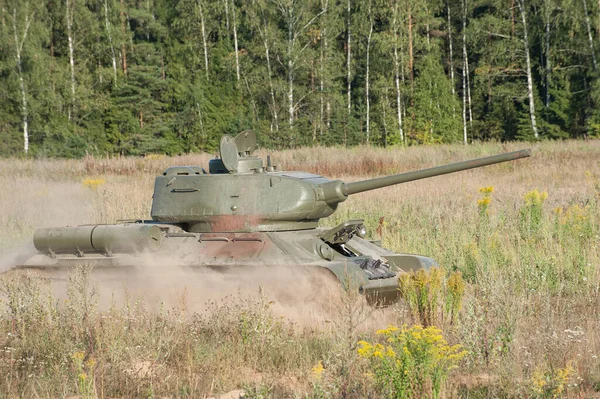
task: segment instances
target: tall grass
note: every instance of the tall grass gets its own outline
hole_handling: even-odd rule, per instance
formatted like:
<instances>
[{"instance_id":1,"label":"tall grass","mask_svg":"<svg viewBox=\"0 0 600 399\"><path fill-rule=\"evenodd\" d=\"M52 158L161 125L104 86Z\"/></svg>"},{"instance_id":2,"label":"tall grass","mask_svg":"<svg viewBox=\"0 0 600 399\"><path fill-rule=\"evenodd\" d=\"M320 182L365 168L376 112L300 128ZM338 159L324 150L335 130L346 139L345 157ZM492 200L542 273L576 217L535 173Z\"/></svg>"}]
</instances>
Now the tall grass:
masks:
<instances>
[{"instance_id":1,"label":"tall grass","mask_svg":"<svg viewBox=\"0 0 600 399\"><path fill-rule=\"evenodd\" d=\"M445 396L514 397L592 396L600 386L600 309L600 141L535 143L532 158L351 196L323 225L334 225L346 219L364 218L371 236L393 251L422 254L435 258L448 274L459 272L467 284L451 323L437 322L449 344L460 344L467 353L445 382ZM34 276L4 278L0 337L0 396L165 396L197 397L243 387L251 395L313 397L385 395L371 375L371 364L357 355L358 341L379 342L374 330L386 328L388 318L370 330L358 328L362 320L356 302L347 299L336 319L319 329L306 328L274 315L270 298L234 296L223 302L207 304L197 316L187 309L185 291L178 306L159 310L147 309L143 298L133 298L104 308L82 270L73 274L65 300L52 294L46 281ZM0 160L0 222L0 251L4 256L20 247L37 226L111 222L122 218L148 218L154 176L170 164L207 164L208 154L170 158L163 157L102 159L90 157L79 161L47 160ZM519 143L386 149L367 148L347 149L312 148L275 153L272 158L286 170L305 170L348 181L417 169L520 148ZM414 312L401 303L393 315L396 325L416 323Z\"/></svg>"}]
</instances>

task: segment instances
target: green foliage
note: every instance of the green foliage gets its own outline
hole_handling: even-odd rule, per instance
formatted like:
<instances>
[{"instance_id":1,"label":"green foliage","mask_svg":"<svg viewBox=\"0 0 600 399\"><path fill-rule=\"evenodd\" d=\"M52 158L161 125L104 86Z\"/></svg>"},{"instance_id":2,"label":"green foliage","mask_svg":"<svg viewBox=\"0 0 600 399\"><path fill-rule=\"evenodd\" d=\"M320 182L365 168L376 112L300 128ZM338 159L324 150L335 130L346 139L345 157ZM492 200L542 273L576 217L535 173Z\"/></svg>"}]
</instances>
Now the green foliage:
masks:
<instances>
[{"instance_id":1,"label":"green foliage","mask_svg":"<svg viewBox=\"0 0 600 399\"><path fill-rule=\"evenodd\" d=\"M29 136L31 156L80 157L87 153L142 155L152 151L173 154L215 150L221 135L251 128L258 130L264 147L286 148L307 145L354 145L366 142L367 108L369 112L369 141L376 145L448 143L462 141L465 124L469 140L533 139L523 42L527 28L537 128L541 138L600 136L599 92L598 74L592 61L588 30L597 41L598 6L590 1L587 20L578 2L560 5L553 0L536 0L523 10L528 24L524 26L517 6L509 11L501 0L487 0L474 4L416 0L399 3L378 1L351 3L348 15L346 2L259 1L226 3L209 0L150 1L114 0L70 0L66 2L1 0L0 27L0 156L23 155L25 133ZM465 50L469 58L468 91L462 87ZM463 121L463 98L468 109ZM369 86L367 106L367 70Z\"/></svg>"}]
</instances>

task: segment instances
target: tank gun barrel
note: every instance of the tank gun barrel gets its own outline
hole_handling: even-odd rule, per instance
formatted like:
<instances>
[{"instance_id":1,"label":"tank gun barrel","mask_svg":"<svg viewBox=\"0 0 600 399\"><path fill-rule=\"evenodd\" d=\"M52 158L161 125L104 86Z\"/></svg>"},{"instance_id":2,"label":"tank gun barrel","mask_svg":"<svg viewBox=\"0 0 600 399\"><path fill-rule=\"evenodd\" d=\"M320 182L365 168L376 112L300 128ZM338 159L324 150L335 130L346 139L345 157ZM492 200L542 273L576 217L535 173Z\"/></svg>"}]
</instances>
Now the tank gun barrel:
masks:
<instances>
[{"instance_id":1,"label":"tank gun barrel","mask_svg":"<svg viewBox=\"0 0 600 399\"><path fill-rule=\"evenodd\" d=\"M421 170L399 174L344 184L341 188L344 195L349 195L412 181L456 172L485 166L524 158L531 156L531 150L526 149L517 151L450 164Z\"/></svg>"}]
</instances>

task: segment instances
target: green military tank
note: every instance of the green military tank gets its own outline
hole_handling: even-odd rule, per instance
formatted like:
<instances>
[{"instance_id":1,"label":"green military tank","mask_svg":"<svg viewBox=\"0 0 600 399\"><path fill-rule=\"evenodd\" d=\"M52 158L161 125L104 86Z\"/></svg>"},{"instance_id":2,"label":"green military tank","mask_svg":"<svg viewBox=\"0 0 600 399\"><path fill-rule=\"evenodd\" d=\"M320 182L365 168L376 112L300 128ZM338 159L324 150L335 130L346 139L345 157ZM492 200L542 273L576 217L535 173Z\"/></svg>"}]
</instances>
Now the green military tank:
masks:
<instances>
[{"instance_id":1,"label":"green military tank","mask_svg":"<svg viewBox=\"0 0 600 399\"><path fill-rule=\"evenodd\" d=\"M395 253L366 238L366 231L362 220L349 220L333 228L319 227L319 220L334 214L339 204L354 194L416 180L518 159L531 156L529 149L411 172L349 183L304 172L276 170L268 156L266 162L252 154L256 147L256 134L251 131L245 131L234 137L224 135L220 143L220 158L211 160L208 172L200 166L170 166L155 181L150 220L129 220L110 225L84 225L69 227L50 227L37 229L32 240L38 253L16 268L51 271L69 270L74 265L92 265L94 270L106 270L117 273L124 268L138 268L150 258L155 265L191 268L209 268L219 270L250 266L268 266L307 267L322 271L324 275L338 279L345 288L359 290L371 305L387 305L398 299L398 278L401 273L438 266L434 260L425 256Z\"/></svg>"}]
</instances>

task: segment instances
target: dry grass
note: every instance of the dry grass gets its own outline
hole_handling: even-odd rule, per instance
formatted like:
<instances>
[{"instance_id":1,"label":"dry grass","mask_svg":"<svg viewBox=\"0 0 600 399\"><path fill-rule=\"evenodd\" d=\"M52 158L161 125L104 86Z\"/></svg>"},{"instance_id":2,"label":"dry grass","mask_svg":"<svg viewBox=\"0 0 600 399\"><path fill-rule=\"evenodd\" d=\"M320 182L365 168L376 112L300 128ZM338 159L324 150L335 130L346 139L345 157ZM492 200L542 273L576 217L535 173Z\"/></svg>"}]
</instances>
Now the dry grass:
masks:
<instances>
[{"instance_id":1,"label":"dry grass","mask_svg":"<svg viewBox=\"0 0 600 399\"><path fill-rule=\"evenodd\" d=\"M463 308L455 323L442 326L449 342L462 344L469 353L447 383L446 396L513 397L591 396L600 386L600 220L600 141L570 141L533 144L533 158L426 180L352 196L324 224L333 225L344 219L363 218L372 235L395 251L426 254L438 260L448 272L460 270L468 283ZM0 316L0 397L27 396L168 396L196 397L244 387L253 395L313 397L378 395L356 351L359 323L352 312L360 313L351 299L334 321L319 329L308 329L275 316L267 297L243 298L236 295L227 302L210 305L197 317L187 307L184 292L179 306L158 311L149 309L134 298L101 310L82 276L75 273L67 303L46 292L46 283L35 278L6 282L4 298L15 298ZM210 155L203 154L171 158L164 157L68 160L0 160L0 228L0 270L39 226L111 222L123 218L146 218L149 212L154 176L170 165L199 164L206 167ZM290 170L304 170L350 181L388 173L396 173L522 148L520 143L385 149L368 148L344 149L313 148L273 153L274 162ZM480 187L494 186L489 205L482 208ZM399 324L414 322L402 307L392 318ZM528 203L524 196L536 189L547 194L546 198ZM315 378L312 369L322 361L323 374ZM86 178L105 182L83 184Z\"/></svg>"}]
</instances>

